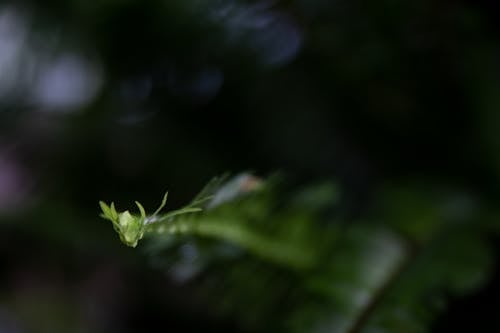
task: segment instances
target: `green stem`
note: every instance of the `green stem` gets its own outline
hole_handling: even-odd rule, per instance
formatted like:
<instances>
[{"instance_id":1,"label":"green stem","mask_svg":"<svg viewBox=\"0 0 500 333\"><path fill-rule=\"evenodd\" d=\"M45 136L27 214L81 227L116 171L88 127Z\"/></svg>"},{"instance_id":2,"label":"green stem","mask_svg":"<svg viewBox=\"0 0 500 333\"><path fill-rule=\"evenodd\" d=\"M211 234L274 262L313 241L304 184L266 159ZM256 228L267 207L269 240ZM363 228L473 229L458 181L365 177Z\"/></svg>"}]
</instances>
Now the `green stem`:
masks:
<instances>
[{"instance_id":1,"label":"green stem","mask_svg":"<svg viewBox=\"0 0 500 333\"><path fill-rule=\"evenodd\" d=\"M264 259L299 270L303 270L311 268L316 264L317 258L314 252L309 249L296 247L296 244L289 244L278 239L272 238L253 231L236 221L223 221L204 217L203 219L181 219L165 223L157 224L153 223L147 233L190 234L224 240L246 249Z\"/></svg>"}]
</instances>

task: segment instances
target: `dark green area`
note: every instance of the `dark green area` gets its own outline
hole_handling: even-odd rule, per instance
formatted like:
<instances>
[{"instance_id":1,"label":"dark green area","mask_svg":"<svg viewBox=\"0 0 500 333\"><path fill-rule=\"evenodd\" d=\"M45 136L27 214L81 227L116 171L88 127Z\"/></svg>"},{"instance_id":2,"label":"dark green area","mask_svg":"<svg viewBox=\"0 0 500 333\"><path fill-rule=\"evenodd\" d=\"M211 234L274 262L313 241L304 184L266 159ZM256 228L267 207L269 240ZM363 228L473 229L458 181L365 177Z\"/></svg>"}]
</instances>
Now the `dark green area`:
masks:
<instances>
[{"instance_id":1,"label":"dark green area","mask_svg":"<svg viewBox=\"0 0 500 333\"><path fill-rule=\"evenodd\" d=\"M157 327L172 331L244 331L341 332L346 318L357 317L351 332L418 332L498 328L498 251L500 168L500 49L496 5L487 1L356 1L296 0L271 2L217 0L143 1L139 0L0 1L0 316L0 332L141 332ZM284 175L270 195L229 205L222 218L230 217L277 241L309 247L322 255L320 263L305 274L224 241L186 236L130 249L120 244L109 222L98 218L99 200L116 203L118 209L138 212L132 202L139 200L150 212L169 189L168 210L177 209L188 203L212 176L251 170L263 178L280 171ZM35 98L37 90L46 96L83 96L75 66L90 63L85 89L97 88L87 103L62 106ZM376 282L369 305L359 312L360 289L370 288L371 262L382 265L394 259L393 273ZM295 225L302 238L285 233ZM67 72L55 71L58 63Z\"/></svg>"}]
</instances>

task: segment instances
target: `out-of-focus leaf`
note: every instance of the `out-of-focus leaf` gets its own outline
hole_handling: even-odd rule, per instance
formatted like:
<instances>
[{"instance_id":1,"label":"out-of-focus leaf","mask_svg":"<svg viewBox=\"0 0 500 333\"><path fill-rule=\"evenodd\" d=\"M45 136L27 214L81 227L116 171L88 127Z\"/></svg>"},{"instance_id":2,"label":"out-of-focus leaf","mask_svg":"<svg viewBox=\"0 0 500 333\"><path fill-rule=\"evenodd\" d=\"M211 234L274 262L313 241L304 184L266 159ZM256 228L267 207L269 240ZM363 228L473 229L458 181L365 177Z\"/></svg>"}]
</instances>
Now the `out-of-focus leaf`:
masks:
<instances>
[{"instance_id":1,"label":"out-of-focus leaf","mask_svg":"<svg viewBox=\"0 0 500 333\"><path fill-rule=\"evenodd\" d=\"M384 206L385 220L319 223L324 216L318 213L319 206L325 206L325 198L331 198L333 205L336 197L331 187L321 185L280 202L277 184L259 181L259 186L247 191L242 190L245 178L239 176L214 186L208 194L217 204L206 210L195 214L173 216L150 224L146 236L151 236L147 248L151 257L170 256L170 260L163 263L165 269L171 268L176 277L187 281L196 280L196 289L214 304L213 313L237 319L243 327L248 327L257 332L270 332L276 330L295 332L331 332L346 333L363 332L412 333L425 332L435 317L445 306L449 295L460 296L472 291L487 280L492 264L490 251L480 225L471 219L475 207L474 200L455 191L429 191L430 197L422 196L427 192L412 188L388 191L381 201ZM297 205L307 205L308 201L311 205L313 209L297 209ZM271 311L274 307L287 303L278 310ZM175 256L176 249L183 249Z\"/></svg>"}]
</instances>

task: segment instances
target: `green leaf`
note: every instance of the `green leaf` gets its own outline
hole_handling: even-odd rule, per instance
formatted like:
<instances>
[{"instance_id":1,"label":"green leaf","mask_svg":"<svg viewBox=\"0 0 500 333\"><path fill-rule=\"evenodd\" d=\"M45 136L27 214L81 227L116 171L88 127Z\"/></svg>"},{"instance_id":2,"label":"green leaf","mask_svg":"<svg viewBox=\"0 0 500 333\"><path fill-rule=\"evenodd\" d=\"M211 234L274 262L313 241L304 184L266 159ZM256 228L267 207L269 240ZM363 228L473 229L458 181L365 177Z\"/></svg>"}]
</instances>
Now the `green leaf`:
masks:
<instances>
[{"instance_id":1,"label":"green leaf","mask_svg":"<svg viewBox=\"0 0 500 333\"><path fill-rule=\"evenodd\" d=\"M146 217L146 213L144 207L137 201L135 201L135 202L138 207L142 218L145 219Z\"/></svg>"},{"instance_id":2,"label":"green leaf","mask_svg":"<svg viewBox=\"0 0 500 333\"><path fill-rule=\"evenodd\" d=\"M161 203L159 207L153 214L153 215L157 215L164 207L166 204L166 203L168 196L168 190L164 195Z\"/></svg>"},{"instance_id":3,"label":"green leaf","mask_svg":"<svg viewBox=\"0 0 500 333\"><path fill-rule=\"evenodd\" d=\"M112 220L113 215L112 214L110 207L102 201L100 201L99 204L103 213L102 212L101 217Z\"/></svg>"}]
</instances>

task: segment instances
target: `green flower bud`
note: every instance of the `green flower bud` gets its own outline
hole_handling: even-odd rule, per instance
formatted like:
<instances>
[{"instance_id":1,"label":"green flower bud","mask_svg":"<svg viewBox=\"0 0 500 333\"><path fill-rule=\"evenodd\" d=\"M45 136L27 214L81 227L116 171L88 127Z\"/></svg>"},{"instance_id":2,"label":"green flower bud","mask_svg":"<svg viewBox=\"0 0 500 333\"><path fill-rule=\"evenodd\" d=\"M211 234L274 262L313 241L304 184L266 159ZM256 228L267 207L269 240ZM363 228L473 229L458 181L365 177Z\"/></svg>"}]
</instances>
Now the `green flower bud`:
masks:
<instances>
[{"instance_id":1,"label":"green flower bud","mask_svg":"<svg viewBox=\"0 0 500 333\"><path fill-rule=\"evenodd\" d=\"M137 204L141 212L141 216L133 216L128 210L121 213L117 213L113 203L108 207L104 202L100 202L100 205L103 212L102 217L111 221L115 230L119 235L122 242L131 247L135 247L144 234L145 217L145 212L142 206L138 202Z\"/></svg>"},{"instance_id":2,"label":"green flower bud","mask_svg":"<svg viewBox=\"0 0 500 333\"><path fill-rule=\"evenodd\" d=\"M141 217L137 217L130 214L128 210L118 214L118 222L120 239L128 246L135 247L140 239L143 237L144 231L144 219Z\"/></svg>"}]
</instances>

